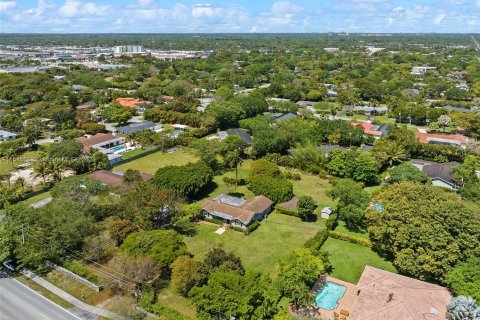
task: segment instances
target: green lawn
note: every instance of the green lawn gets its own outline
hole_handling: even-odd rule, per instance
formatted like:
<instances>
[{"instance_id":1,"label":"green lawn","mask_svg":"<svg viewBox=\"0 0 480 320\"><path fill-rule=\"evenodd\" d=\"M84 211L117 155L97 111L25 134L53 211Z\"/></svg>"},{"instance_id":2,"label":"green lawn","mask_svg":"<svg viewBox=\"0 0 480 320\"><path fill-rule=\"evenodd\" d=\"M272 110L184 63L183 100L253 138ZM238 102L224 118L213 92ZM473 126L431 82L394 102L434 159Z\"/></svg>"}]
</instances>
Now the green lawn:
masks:
<instances>
[{"instance_id":1,"label":"green lawn","mask_svg":"<svg viewBox=\"0 0 480 320\"><path fill-rule=\"evenodd\" d=\"M157 297L158 303L165 305L175 310L192 319L196 319L196 314L195 307L191 304L190 300L178 294L172 286L170 286L164 289L163 289L158 293Z\"/></svg>"},{"instance_id":2,"label":"green lawn","mask_svg":"<svg viewBox=\"0 0 480 320\"><path fill-rule=\"evenodd\" d=\"M387 261L369 248L361 246L337 239L329 238L322 247L322 250L330 252L330 262L332 263L333 269L330 276L355 284L357 283L365 266L368 265L385 270L393 272L397 272L391 262Z\"/></svg>"},{"instance_id":3,"label":"green lawn","mask_svg":"<svg viewBox=\"0 0 480 320\"><path fill-rule=\"evenodd\" d=\"M185 241L189 249L198 259L202 259L206 252L211 248L217 245L223 246L227 251L232 251L240 257L245 267L249 270L260 271L269 274L275 274L275 266L280 259L288 255L292 250L303 246L306 240L313 236L317 231L324 228L324 221L310 222L302 222L299 218L283 215L273 212L265 221L261 222L261 226L255 231L247 236L237 231L229 230L220 235L214 233L218 226L212 225L198 224L198 234L192 237L185 237Z\"/></svg>"},{"instance_id":4,"label":"green lawn","mask_svg":"<svg viewBox=\"0 0 480 320\"><path fill-rule=\"evenodd\" d=\"M314 175L308 174L295 170L292 171L301 175L301 180L295 181L292 180L294 194L298 196L305 196L303 195L311 196L318 205L317 211L322 209L323 207L332 206L334 205L334 201L326 195L331 186L330 182L328 180L320 178L318 175Z\"/></svg>"},{"instance_id":5,"label":"green lawn","mask_svg":"<svg viewBox=\"0 0 480 320\"><path fill-rule=\"evenodd\" d=\"M364 230L359 230L361 231L355 232L351 231L346 228L345 223L344 221L339 221L338 225L335 229L335 231L340 232L354 236L363 238L368 239L369 239L368 233Z\"/></svg>"},{"instance_id":6,"label":"green lawn","mask_svg":"<svg viewBox=\"0 0 480 320\"><path fill-rule=\"evenodd\" d=\"M122 154L122 159L126 160L133 157L147 152L155 148L151 147L149 148L144 148L146 149L139 148L129 151L126 152Z\"/></svg>"},{"instance_id":7,"label":"green lawn","mask_svg":"<svg viewBox=\"0 0 480 320\"><path fill-rule=\"evenodd\" d=\"M185 148L181 150L176 152L170 153L162 152L160 151L135 160L115 167L114 168L115 171L120 170L134 169L138 170L142 172L153 174L160 168L170 165L184 165L190 162L194 162L198 160L193 154L189 153Z\"/></svg>"},{"instance_id":8,"label":"green lawn","mask_svg":"<svg viewBox=\"0 0 480 320\"><path fill-rule=\"evenodd\" d=\"M21 202L22 203L27 204L31 204L47 198L51 196L49 191L46 191L34 196L27 199Z\"/></svg>"},{"instance_id":9,"label":"green lawn","mask_svg":"<svg viewBox=\"0 0 480 320\"><path fill-rule=\"evenodd\" d=\"M292 170L292 172L300 174L301 180L296 181L292 180L294 195L301 196L307 195L312 197L318 205L319 210L326 206L332 206L334 203L326 194L330 187L330 181L321 178L317 175L313 175L302 172L298 170ZM245 186L241 186L234 188L227 188L226 184L223 182L223 178L226 177L235 178L235 170L230 170L222 175L214 177L214 188L201 195L199 200L209 199L223 193L236 193L240 196L247 198L253 196L253 193ZM244 179L248 177L252 160L245 160L238 169L238 178ZM285 172L286 171L283 167L281 171Z\"/></svg>"}]
</instances>

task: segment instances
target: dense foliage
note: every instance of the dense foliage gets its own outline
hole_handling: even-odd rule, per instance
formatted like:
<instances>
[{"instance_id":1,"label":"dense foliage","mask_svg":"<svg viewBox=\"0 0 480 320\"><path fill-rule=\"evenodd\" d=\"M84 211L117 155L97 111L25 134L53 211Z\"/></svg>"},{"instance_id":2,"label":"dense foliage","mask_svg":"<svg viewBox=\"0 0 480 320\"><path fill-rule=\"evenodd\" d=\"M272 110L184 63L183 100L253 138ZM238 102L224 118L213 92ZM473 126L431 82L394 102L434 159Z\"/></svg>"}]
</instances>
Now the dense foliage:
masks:
<instances>
[{"instance_id":1,"label":"dense foliage","mask_svg":"<svg viewBox=\"0 0 480 320\"><path fill-rule=\"evenodd\" d=\"M473 204L461 201L458 195L451 193L440 188L408 182L404 182L386 189L375 197L372 202L380 204L369 209L367 215L369 235L376 248L393 256L395 266L402 272L423 280L430 280L445 281L445 276L457 263L479 254L480 242L478 235L480 231L480 209Z\"/></svg>"},{"instance_id":2,"label":"dense foliage","mask_svg":"<svg viewBox=\"0 0 480 320\"><path fill-rule=\"evenodd\" d=\"M159 187L170 189L182 196L189 197L196 195L211 182L213 175L212 169L202 162L196 162L198 163L193 163L182 166L169 166L159 169L156 173L154 179L154 183Z\"/></svg>"}]
</instances>

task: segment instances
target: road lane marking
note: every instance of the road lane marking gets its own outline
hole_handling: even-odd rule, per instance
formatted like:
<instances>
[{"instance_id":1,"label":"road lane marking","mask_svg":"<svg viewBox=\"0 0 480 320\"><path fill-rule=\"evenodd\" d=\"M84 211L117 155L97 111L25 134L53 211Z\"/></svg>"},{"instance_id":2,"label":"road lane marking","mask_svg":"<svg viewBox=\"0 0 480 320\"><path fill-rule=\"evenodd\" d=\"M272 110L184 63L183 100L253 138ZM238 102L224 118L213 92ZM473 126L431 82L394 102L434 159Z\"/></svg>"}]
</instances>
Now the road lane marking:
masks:
<instances>
[{"instance_id":1,"label":"road lane marking","mask_svg":"<svg viewBox=\"0 0 480 320\"><path fill-rule=\"evenodd\" d=\"M44 296L39 293L21 282L14 278L10 278L12 279L19 284L35 294L41 297L53 305L69 314L75 318L79 319L80 320L84 320L68 310L60 306ZM54 294L56 295L55 292Z\"/></svg>"},{"instance_id":2,"label":"road lane marking","mask_svg":"<svg viewBox=\"0 0 480 320\"><path fill-rule=\"evenodd\" d=\"M39 313L44 319L49 320L51 320L49 318L40 312Z\"/></svg>"}]
</instances>

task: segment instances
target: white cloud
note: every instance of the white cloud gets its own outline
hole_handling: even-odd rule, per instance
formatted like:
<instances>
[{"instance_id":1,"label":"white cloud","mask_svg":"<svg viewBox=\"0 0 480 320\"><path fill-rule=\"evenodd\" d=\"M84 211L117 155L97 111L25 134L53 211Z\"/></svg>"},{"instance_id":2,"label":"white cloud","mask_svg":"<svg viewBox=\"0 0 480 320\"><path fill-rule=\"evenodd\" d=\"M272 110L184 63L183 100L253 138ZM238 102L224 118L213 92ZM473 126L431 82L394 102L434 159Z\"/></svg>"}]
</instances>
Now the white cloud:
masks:
<instances>
[{"instance_id":1,"label":"white cloud","mask_svg":"<svg viewBox=\"0 0 480 320\"><path fill-rule=\"evenodd\" d=\"M4 12L11 8L15 7L17 5L16 1L0 1L0 12Z\"/></svg>"},{"instance_id":2,"label":"white cloud","mask_svg":"<svg viewBox=\"0 0 480 320\"><path fill-rule=\"evenodd\" d=\"M436 15L434 19L434 23L438 25L441 24L444 19L445 19L446 15L445 13L441 13L437 15Z\"/></svg>"},{"instance_id":3,"label":"white cloud","mask_svg":"<svg viewBox=\"0 0 480 320\"><path fill-rule=\"evenodd\" d=\"M60 14L67 17L71 17L77 14L78 13L81 2L77 0L67 0L63 6L61 8L60 6L59 12Z\"/></svg>"},{"instance_id":4,"label":"white cloud","mask_svg":"<svg viewBox=\"0 0 480 320\"><path fill-rule=\"evenodd\" d=\"M81 1L77 0L66 0L63 6L59 8L59 12L62 16L67 17L75 17L84 16L97 15L95 16L105 15L110 6L106 5L98 5L92 2L85 3Z\"/></svg>"},{"instance_id":5,"label":"white cloud","mask_svg":"<svg viewBox=\"0 0 480 320\"><path fill-rule=\"evenodd\" d=\"M191 13L194 18L198 18L207 17L211 18L220 14L222 10L220 7L213 6L210 4L197 4L193 5Z\"/></svg>"}]
</instances>

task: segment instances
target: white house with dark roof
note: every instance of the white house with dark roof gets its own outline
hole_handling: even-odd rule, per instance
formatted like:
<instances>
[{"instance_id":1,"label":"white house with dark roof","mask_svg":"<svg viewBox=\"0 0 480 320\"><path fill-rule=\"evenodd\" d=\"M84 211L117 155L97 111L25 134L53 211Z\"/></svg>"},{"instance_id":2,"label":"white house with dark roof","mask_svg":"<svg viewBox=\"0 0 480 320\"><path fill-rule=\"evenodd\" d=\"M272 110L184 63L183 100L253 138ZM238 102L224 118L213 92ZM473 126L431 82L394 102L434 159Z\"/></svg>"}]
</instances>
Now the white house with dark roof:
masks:
<instances>
[{"instance_id":1,"label":"white house with dark roof","mask_svg":"<svg viewBox=\"0 0 480 320\"><path fill-rule=\"evenodd\" d=\"M432 182L432 185L443 187L452 190L456 191L459 187L453 173L453 168L454 168L460 165L460 163L456 162L441 163L429 161L418 159L413 159L412 164L420 170L429 176Z\"/></svg>"},{"instance_id":2,"label":"white house with dark roof","mask_svg":"<svg viewBox=\"0 0 480 320\"><path fill-rule=\"evenodd\" d=\"M17 138L18 136L18 134L10 132L0 129L0 142L13 140Z\"/></svg>"}]
</instances>

